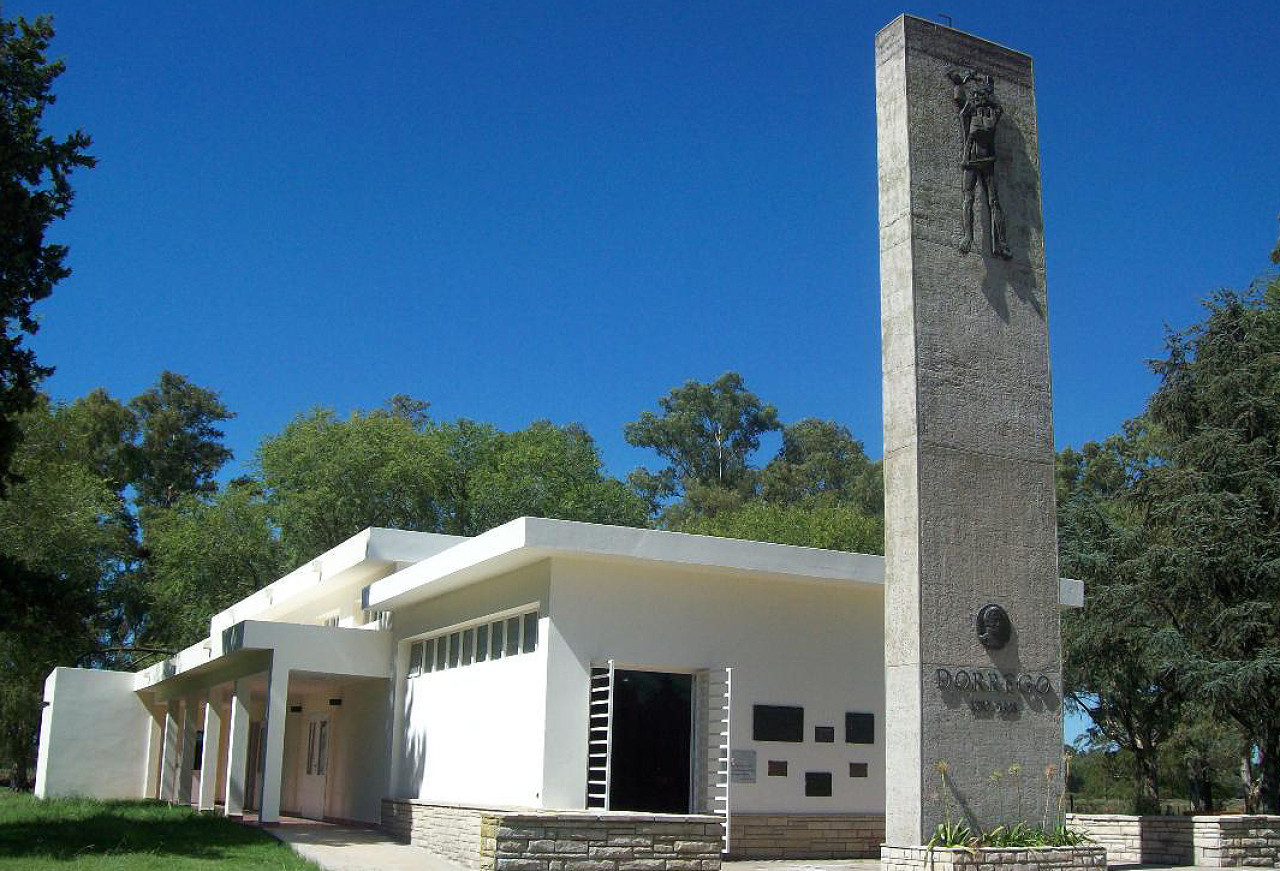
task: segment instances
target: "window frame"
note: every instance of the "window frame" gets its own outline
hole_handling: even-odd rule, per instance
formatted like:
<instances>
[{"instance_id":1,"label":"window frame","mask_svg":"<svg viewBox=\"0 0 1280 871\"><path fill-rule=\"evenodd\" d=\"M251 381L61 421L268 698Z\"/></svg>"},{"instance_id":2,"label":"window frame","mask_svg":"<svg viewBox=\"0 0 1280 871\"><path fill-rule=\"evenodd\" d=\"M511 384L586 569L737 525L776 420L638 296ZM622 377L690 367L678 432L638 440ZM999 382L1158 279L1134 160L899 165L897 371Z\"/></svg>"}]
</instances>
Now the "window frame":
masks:
<instances>
[{"instance_id":1,"label":"window frame","mask_svg":"<svg viewBox=\"0 0 1280 871\"><path fill-rule=\"evenodd\" d=\"M406 656L406 678L410 679L440 671L447 671L538 652L541 636L540 623L544 616L541 602L531 602L524 605L491 613L483 617L437 628L403 640L409 647ZM414 671L411 666L417 645L421 651L418 670ZM486 644L485 654L481 656L478 647L482 633ZM509 631L513 625L516 630L514 634Z\"/></svg>"}]
</instances>

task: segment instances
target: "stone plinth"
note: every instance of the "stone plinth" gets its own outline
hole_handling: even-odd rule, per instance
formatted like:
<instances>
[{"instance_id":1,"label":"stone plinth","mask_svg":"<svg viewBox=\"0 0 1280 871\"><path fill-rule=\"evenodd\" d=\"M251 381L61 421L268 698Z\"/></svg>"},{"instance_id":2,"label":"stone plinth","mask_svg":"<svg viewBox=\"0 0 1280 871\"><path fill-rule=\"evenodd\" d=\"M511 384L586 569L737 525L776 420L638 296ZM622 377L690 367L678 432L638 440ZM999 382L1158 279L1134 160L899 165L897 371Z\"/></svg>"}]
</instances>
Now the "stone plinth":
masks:
<instances>
[{"instance_id":1,"label":"stone plinth","mask_svg":"<svg viewBox=\"0 0 1280 871\"><path fill-rule=\"evenodd\" d=\"M1062 784L1061 658L1046 288L1034 84L1030 57L931 22L903 15L876 36L876 56L886 509L886 842L893 847L926 843L943 817L947 800L977 828L1011 823L1015 793L1036 821L1045 807L1056 807ZM988 76L1001 114L994 129L995 168L1004 239L997 238L980 186L973 202L973 250L964 252L964 156L969 139L956 88L972 93ZM1012 626L1006 642L997 646L1001 631L979 638L977 616L989 604L1002 608ZM1009 767L1019 766L1021 785L1010 783ZM938 768L943 761L949 766L945 789Z\"/></svg>"},{"instance_id":2,"label":"stone plinth","mask_svg":"<svg viewBox=\"0 0 1280 871\"><path fill-rule=\"evenodd\" d=\"M1280 815L1204 815L1176 817L1150 815L1068 814L1066 824L1106 849L1110 863L1193 865L1205 867L1280 867Z\"/></svg>"},{"instance_id":3,"label":"stone plinth","mask_svg":"<svg viewBox=\"0 0 1280 871\"><path fill-rule=\"evenodd\" d=\"M1197 866L1220 867L1280 867L1280 815L1193 816L1194 834L1194 862Z\"/></svg>"},{"instance_id":4,"label":"stone plinth","mask_svg":"<svg viewBox=\"0 0 1280 871\"><path fill-rule=\"evenodd\" d=\"M1108 864L1156 864L1185 865L1194 864L1193 831L1193 818L1183 816L1097 814L1067 814L1067 826L1107 849Z\"/></svg>"},{"instance_id":5,"label":"stone plinth","mask_svg":"<svg viewBox=\"0 0 1280 871\"><path fill-rule=\"evenodd\" d=\"M1103 871L1108 867L1105 847L1097 846L1057 847L1014 849L998 848L981 848L974 850L959 848L897 847L884 846L881 856L882 871L977 871L1027 871L1031 869L1052 869L1056 871Z\"/></svg>"},{"instance_id":6,"label":"stone plinth","mask_svg":"<svg viewBox=\"0 0 1280 871\"><path fill-rule=\"evenodd\" d=\"M392 836L478 871L721 871L724 821L715 816L543 810L473 806L404 799L384 799L382 803L382 827Z\"/></svg>"}]
</instances>

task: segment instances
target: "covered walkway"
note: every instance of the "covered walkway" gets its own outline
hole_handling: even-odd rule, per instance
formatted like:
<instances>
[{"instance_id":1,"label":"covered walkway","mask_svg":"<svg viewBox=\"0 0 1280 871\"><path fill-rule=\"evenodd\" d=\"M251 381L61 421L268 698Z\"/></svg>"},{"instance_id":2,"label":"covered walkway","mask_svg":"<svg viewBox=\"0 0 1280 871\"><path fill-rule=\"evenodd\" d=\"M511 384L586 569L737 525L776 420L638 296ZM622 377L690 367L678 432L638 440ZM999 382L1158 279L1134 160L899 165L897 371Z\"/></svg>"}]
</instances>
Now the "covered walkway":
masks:
<instances>
[{"instance_id":1,"label":"covered walkway","mask_svg":"<svg viewBox=\"0 0 1280 871\"><path fill-rule=\"evenodd\" d=\"M384 631L245 621L230 627L204 644L136 675L135 689L152 716L146 795L211 811L219 806L230 817L252 810L266 825L280 820L282 809L314 818L376 818L380 777L359 777L347 768L355 764L376 769L387 753L380 738L387 729L389 634ZM362 745L376 745L371 753L362 751ZM345 726L348 740L342 738L338 726Z\"/></svg>"}]
</instances>

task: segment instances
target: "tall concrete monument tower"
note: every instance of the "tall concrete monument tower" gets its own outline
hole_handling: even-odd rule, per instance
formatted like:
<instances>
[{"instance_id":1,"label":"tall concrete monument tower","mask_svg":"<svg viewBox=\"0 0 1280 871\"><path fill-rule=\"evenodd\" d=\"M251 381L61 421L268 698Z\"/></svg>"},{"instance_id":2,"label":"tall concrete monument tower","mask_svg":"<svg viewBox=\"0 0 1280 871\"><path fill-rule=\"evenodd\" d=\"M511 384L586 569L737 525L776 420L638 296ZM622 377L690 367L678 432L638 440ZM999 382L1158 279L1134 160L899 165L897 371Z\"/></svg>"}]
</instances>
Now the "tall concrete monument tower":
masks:
<instances>
[{"instance_id":1,"label":"tall concrete monument tower","mask_svg":"<svg viewBox=\"0 0 1280 871\"><path fill-rule=\"evenodd\" d=\"M876 62L886 504L887 845L923 845L946 816L988 828L1020 818L1037 825L1047 807L1055 815L1062 782L1061 660L1045 269L1035 102L1031 57L934 23L903 15L876 35Z\"/></svg>"}]
</instances>

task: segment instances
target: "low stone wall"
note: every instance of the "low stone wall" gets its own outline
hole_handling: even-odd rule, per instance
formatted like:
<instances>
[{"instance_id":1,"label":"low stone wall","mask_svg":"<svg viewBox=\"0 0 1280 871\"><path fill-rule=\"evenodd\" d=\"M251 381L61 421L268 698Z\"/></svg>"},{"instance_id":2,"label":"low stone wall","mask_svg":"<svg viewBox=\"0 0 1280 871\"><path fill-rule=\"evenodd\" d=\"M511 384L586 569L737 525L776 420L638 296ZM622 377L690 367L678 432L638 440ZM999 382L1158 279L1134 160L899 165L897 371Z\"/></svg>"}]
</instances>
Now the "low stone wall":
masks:
<instances>
[{"instance_id":1,"label":"low stone wall","mask_svg":"<svg viewBox=\"0 0 1280 871\"><path fill-rule=\"evenodd\" d=\"M1104 846L1090 846L1016 849L981 848L973 852L960 848L895 847L883 846L881 853L882 871L976 871L1029 871L1034 868L1038 871L1105 871L1107 864L1107 855Z\"/></svg>"},{"instance_id":2,"label":"low stone wall","mask_svg":"<svg viewBox=\"0 0 1280 871\"><path fill-rule=\"evenodd\" d=\"M723 824L718 816L643 814L620 812L553 811L515 808L478 807L403 799L383 799L382 826L392 836L479 871L721 871Z\"/></svg>"},{"instance_id":3,"label":"low stone wall","mask_svg":"<svg viewBox=\"0 0 1280 871\"><path fill-rule=\"evenodd\" d=\"M458 805L428 804L414 801L383 799L381 809L380 827L397 840L426 848L436 854L470 868L480 869L486 867L482 861L482 841L481 834L485 813L479 808Z\"/></svg>"},{"instance_id":4,"label":"low stone wall","mask_svg":"<svg viewBox=\"0 0 1280 871\"><path fill-rule=\"evenodd\" d=\"M730 818L730 858L874 858L879 856L885 833L885 819L883 815L851 814L749 814L733 813Z\"/></svg>"},{"instance_id":5,"label":"low stone wall","mask_svg":"<svg viewBox=\"0 0 1280 871\"><path fill-rule=\"evenodd\" d=\"M1066 821L1068 827L1087 836L1091 841L1106 848L1109 864L1125 864L1136 863L1184 865L1192 864L1195 853L1193 843L1193 821L1191 817L1173 816L1099 814L1067 814Z\"/></svg>"},{"instance_id":6,"label":"low stone wall","mask_svg":"<svg viewBox=\"0 0 1280 871\"><path fill-rule=\"evenodd\" d=\"M1221 867L1280 867L1280 815L1242 815L1238 816L1196 816L1192 818L1194 825L1194 863L1198 866Z\"/></svg>"}]
</instances>

